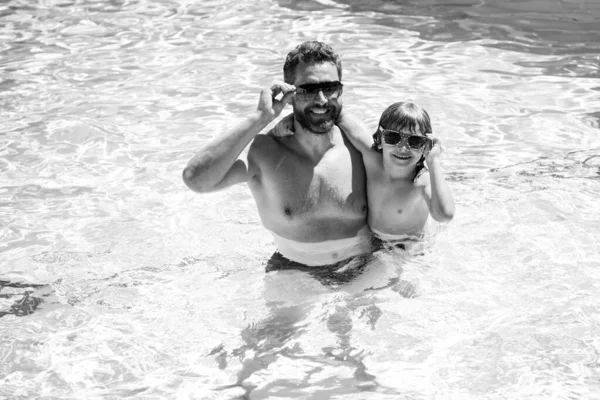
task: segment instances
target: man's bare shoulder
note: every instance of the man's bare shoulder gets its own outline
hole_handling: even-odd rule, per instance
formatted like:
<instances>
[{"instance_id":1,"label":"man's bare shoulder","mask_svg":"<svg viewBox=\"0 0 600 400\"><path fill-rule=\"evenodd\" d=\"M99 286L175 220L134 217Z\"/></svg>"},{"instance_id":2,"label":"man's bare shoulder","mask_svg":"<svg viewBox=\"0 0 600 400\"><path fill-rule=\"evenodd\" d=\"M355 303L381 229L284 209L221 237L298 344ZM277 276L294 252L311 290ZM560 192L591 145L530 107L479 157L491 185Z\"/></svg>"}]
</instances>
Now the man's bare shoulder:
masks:
<instances>
[{"instance_id":1,"label":"man's bare shoulder","mask_svg":"<svg viewBox=\"0 0 600 400\"><path fill-rule=\"evenodd\" d=\"M267 134L260 134L256 136L250 146L248 155L255 160L260 160L271 159L275 154L279 154L286 147L284 143L285 138L275 137L270 130Z\"/></svg>"},{"instance_id":2,"label":"man's bare shoulder","mask_svg":"<svg viewBox=\"0 0 600 400\"><path fill-rule=\"evenodd\" d=\"M250 152L261 153L270 149L277 144L276 143L272 135L269 134L270 132L266 134L260 134L255 137L252 142L249 150Z\"/></svg>"}]
</instances>

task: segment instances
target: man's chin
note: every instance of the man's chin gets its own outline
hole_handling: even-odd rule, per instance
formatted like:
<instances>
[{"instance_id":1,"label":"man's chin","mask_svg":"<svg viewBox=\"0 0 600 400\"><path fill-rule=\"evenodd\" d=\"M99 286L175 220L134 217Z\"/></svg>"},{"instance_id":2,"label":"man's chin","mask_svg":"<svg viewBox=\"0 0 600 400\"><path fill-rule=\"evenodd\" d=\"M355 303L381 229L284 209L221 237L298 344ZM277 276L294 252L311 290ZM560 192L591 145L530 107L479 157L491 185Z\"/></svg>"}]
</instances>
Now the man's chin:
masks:
<instances>
[{"instance_id":1,"label":"man's chin","mask_svg":"<svg viewBox=\"0 0 600 400\"><path fill-rule=\"evenodd\" d=\"M325 121L327 122L313 123L309 124L309 130L314 133L317 134L324 134L329 132L333 129L334 125L334 121Z\"/></svg>"},{"instance_id":2,"label":"man's chin","mask_svg":"<svg viewBox=\"0 0 600 400\"><path fill-rule=\"evenodd\" d=\"M333 128L335 124L335 121L340 114L334 111L328 115L318 116L314 116L307 112L295 113L295 118L298 123L305 129L316 134L324 134L330 132Z\"/></svg>"},{"instance_id":3,"label":"man's chin","mask_svg":"<svg viewBox=\"0 0 600 400\"><path fill-rule=\"evenodd\" d=\"M308 118L304 121L305 123L305 128L309 130L314 133L319 134L327 133L331 131L335 124L334 120L330 118L324 119L316 119Z\"/></svg>"}]
</instances>

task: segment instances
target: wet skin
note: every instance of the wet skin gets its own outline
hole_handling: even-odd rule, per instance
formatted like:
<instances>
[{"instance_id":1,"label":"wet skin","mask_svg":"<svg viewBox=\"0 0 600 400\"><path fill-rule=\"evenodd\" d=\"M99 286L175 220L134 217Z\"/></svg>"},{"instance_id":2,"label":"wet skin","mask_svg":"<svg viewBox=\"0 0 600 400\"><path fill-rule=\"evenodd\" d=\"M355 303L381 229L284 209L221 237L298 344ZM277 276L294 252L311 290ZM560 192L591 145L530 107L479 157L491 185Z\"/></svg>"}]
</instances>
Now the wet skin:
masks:
<instances>
[{"instance_id":1,"label":"wet skin","mask_svg":"<svg viewBox=\"0 0 600 400\"><path fill-rule=\"evenodd\" d=\"M288 239L304 242L313 242L352 237L366 225L366 193L364 168L360 154L341 133L334 121L342 106L341 99L328 99L321 93L314 99L307 102L292 100L295 118L295 135L281 138L269 134L256 136L248 154L249 187L255 199L262 222L266 228ZM335 65L330 63L312 65L299 64L294 85L335 81L339 79Z\"/></svg>"}]
</instances>

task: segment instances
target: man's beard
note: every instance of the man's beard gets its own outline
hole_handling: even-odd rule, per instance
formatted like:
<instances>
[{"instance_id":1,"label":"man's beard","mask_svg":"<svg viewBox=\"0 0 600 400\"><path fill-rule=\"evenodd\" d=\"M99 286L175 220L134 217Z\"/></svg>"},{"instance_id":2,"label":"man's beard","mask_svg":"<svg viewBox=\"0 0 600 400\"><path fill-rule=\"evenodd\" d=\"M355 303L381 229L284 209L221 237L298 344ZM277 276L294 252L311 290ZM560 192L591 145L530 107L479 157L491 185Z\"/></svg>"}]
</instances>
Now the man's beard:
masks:
<instances>
[{"instance_id":1,"label":"man's beard","mask_svg":"<svg viewBox=\"0 0 600 400\"><path fill-rule=\"evenodd\" d=\"M294 106L294 119L305 129L316 134L324 134L330 132L338 119L342 109L342 105L340 103L337 107L328 105L323 107L313 105L305 107L304 109L299 109ZM310 112L311 109L325 109L331 111L324 116Z\"/></svg>"}]
</instances>

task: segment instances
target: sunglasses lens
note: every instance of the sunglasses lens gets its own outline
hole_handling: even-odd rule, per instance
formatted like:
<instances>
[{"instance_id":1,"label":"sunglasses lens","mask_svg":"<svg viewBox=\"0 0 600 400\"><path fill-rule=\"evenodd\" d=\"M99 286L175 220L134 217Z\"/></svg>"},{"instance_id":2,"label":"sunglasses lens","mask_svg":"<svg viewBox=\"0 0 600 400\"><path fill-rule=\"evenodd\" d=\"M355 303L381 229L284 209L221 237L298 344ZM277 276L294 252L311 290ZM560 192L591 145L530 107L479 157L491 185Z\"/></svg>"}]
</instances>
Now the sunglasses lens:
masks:
<instances>
[{"instance_id":1,"label":"sunglasses lens","mask_svg":"<svg viewBox=\"0 0 600 400\"><path fill-rule=\"evenodd\" d=\"M416 150L420 150L425 146L427 142L427 138L422 136L412 135L402 133L394 131L382 130L383 141L387 144L394 145L398 145L403 142L403 138L406 138L406 142L410 148Z\"/></svg>"},{"instance_id":2,"label":"sunglasses lens","mask_svg":"<svg viewBox=\"0 0 600 400\"><path fill-rule=\"evenodd\" d=\"M306 92L302 92L297 91L296 94L296 99L300 100L301 101L308 101L310 100L315 96L311 94Z\"/></svg>"},{"instance_id":3,"label":"sunglasses lens","mask_svg":"<svg viewBox=\"0 0 600 400\"><path fill-rule=\"evenodd\" d=\"M386 131L383 135L383 138L386 144L395 145L398 143L402 140L402 136L399 133L390 131Z\"/></svg>"},{"instance_id":4,"label":"sunglasses lens","mask_svg":"<svg viewBox=\"0 0 600 400\"><path fill-rule=\"evenodd\" d=\"M338 92L339 92L339 88L324 88L323 91L323 95L324 93L325 97L330 98L336 96L337 96Z\"/></svg>"},{"instance_id":5,"label":"sunglasses lens","mask_svg":"<svg viewBox=\"0 0 600 400\"><path fill-rule=\"evenodd\" d=\"M425 137L417 136L412 136L408 138L408 144L411 148L416 149L420 149L426 144L427 140Z\"/></svg>"},{"instance_id":6,"label":"sunglasses lens","mask_svg":"<svg viewBox=\"0 0 600 400\"><path fill-rule=\"evenodd\" d=\"M304 101L308 101L312 100L318 96L321 91L325 97L330 99L339 97L341 90L343 86L340 82L327 82L325 83L300 85L296 92L296 96L299 100Z\"/></svg>"}]
</instances>

